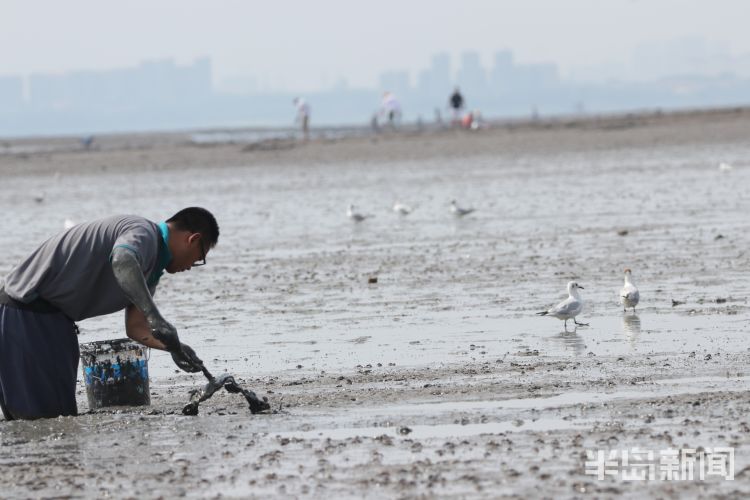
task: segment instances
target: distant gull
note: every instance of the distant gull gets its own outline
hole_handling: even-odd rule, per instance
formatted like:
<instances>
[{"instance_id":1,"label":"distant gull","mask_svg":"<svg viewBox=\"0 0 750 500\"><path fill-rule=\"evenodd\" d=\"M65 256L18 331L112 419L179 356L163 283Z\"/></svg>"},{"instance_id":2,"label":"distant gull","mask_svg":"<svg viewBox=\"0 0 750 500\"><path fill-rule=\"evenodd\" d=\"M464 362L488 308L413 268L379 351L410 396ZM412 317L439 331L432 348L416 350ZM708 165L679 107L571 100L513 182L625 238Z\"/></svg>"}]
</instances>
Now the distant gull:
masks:
<instances>
[{"instance_id":1,"label":"distant gull","mask_svg":"<svg viewBox=\"0 0 750 500\"><path fill-rule=\"evenodd\" d=\"M630 269L624 269L624 285L620 292L621 302L625 311L629 308L633 308L633 313L635 313L635 308L639 301L639 292L632 280L632 273Z\"/></svg>"},{"instance_id":2,"label":"distant gull","mask_svg":"<svg viewBox=\"0 0 750 500\"><path fill-rule=\"evenodd\" d=\"M451 205L451 210L456 217L463 217L472 213L477 209L473 208L463 208L458 206L456 200L452 200Z\"/></svg>"},{"instance_id":3,"label":"distant gull","mask_svg":"<svg viewBox=\"0 0 750 500\"><path fill-rule=\"evenodd\" d=\"M413 208L407 205L403 204L398 201L396 201L393 206L393 211L400 215L405 216L410 214L413 210Z\"/></svg>"},{"instance_id":4,"label":"distant gull","mask_svg":"<svg viewBox=\"0 0 750 500\"><path fill-rule=\"evenodd\" d=\"M588 326L588 324L578 323L574 318L581 313L583 308L583 301L577 290L584 288L572 281L567 284L567 289L569 297L555 306L546 311L537 313L538 315L543 316L549 315L564 321L565 328L567 328L567 320L572 318L576 325L583 326Z\"/></svg>"},{"instance_id":5,"label":"distant gull","mask_svg":"<svg viewBox=\"0 0 750 500\"><path fill-rule=\"evenodd\" d=\"M719 171L724 172L728 172L732 170L733 169L732 165L724 162L723 162L719 164L718 169Z\"/></svg>"},{"instance_id":6,"label":"distant gull","mask_svg":"<svg viewBox=\"0 0 750 500\"><path fill-rule=\"evenodd\" d=\"M350 204L347 210L347 216L354 222L359 223L370 217L370 215L365 215L358 213L354 211L355 205Z\"/></svg>"}]
</instances>

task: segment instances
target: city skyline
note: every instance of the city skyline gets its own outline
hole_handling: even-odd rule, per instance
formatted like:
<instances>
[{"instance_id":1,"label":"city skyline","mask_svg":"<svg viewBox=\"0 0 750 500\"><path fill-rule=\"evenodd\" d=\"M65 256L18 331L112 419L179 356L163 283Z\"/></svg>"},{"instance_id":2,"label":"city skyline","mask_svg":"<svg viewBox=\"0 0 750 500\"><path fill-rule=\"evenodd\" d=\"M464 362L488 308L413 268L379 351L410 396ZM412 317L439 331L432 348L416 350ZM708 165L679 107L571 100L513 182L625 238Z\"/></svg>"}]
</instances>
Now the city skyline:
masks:
<instances>
[{"instance_id":1,"label":"city skyline","mask_svg":"<svg viewBox=\"0 0 750 500\"><path fill-rule=\"evenodd\" d=\"M693 67L707 75L732 70L742 75L750 75L750 34L743 28L748 9L742 0L720 0L709 3L698 0L613 0L601 3L595 0L506 0L499 2L468 0L459 5L445 0L398 2L391 0L354 4L340 0L322 0L316 3L282 0L273 4L224 0L208 3L197 0L132 1L125 4L102 3L95 0L71 0L63 4L40 0L9 0L3 3L0 19L0 44L14 49L0 52L1 75L60 74L76 70L96 71L136 66L142 61L172 58L180 65L204 56L212 59L214 83L219 89L236 79L254 81L258 90L317 91L337 86L343 81L352 88L374 87L381 73L390 69L405 71L416 81L419 66L437 50L447 50L454 61L466 50L477 50L482 64L490 65L495 49L510 49L522 64L555 63L564 78L579 80L647 80Z\"/></svg>"},{"instance_id":2,"label":"city skyline","mask_svg":"<svg viewBox=\"0 0 750 500\"><path fill-rule=\"evenodd\" d=\"M581 83L630 82L645 82L677 76L719 76L725 74L741 77L750 77L750 52L733 54L724 43L710 41L694 36L637 45L629 56L621 61L609 61L593 64L583 64L566 69L553 59L524 60L510 47L501 46L483 51L469 47L459 50L450 51L445 48L436 50L424 58L423 62L438 54L448 60L447 64L453 68L451 75L456 75L463 56L467 53L476 54L476 64L488 68L497 63L496 56L500 53L511 54L515 64L531 67L553 66L559 78ZM309 89L266 80L264 76L255 73L237 74L215 81L216 89L232 93L243 93L238 83L250 90L245 93L274 91L295 92L317 91L343 87L369 88L381 85L383 74L390 74L402 80L406 78L410 85L418 87L421 76L428 68L426 64L418 63L411 68L387 67L378 72L369 83L356 85L347 74L333 75L328 84L319 88Z\"/></svg>"},{"instance_id":3,"label":"city skyline","mask_svg":"<svg viewBox=\"0 0 750 500\"><path fill-rule=\"evenodd\" d=\"M547 71L554 71L559 78L580 83L629 82L645 82L677 76L712 76L727 75L741 77L750 77L750 53L732 54L723 43L711 43L698 37L689 37L656 44L643 44L634 49L631 60L619 63L613 61L574 68L566 73L555 60L524 61L509 47L499 47L482 51L472 48L452 52L443 48L430 54L425 61L438 55L444 59L443 63L452 68L450 75L459 81L463 78L459 75L462 59L468 52L474 55L476 65L491 71L492 65L496 65L498 53L511 54L514 63L529 67L548 67ZM200 54L184 62L172 55L158 58L145 58L131 65L101 69L79 67L64 71L37 71L29 73L0 72L0 94L9 92L17 83L8 86L8 79L22 78L22 91L25 96L29 94L29 83L33 77L56 78L74 73L89 74L133 68L146 64L168 61L172 64L184 66L190 65L195 60L210 60L212 68L211 86L216 91L231 94L247 95L284 92L300 93L325 91L346 88L368 88L383 87L383 78L386 74L407 82L411 86L420 87L420 80L430 68L426 62L407 69L395 67L384 68L374 76L372 82L359 85L355 84L347 74L333 75L327 84L317 88L306 88L302 85L291 86L254 73L230 75L222 79L217 77L216 64L212 57Z\"/></svg>"},{"instance_id":4,"label":"city skyline","mask_svg":"<svg viewBox=\"0 0 750 500\"><path fill-rule=\"evenodd\" d=\"M135 66L96 71L81 69L59 73L33 73L27 76L19 75L0 76L0 97L15 94L20 100L38 105L51 105L60 92L77 92L88 98L97 98L96 81L108 87L119 87L121 95L126 89L148 91L150 99L175 99L181 93L197 90L204 95L212 92L219 93L257 95L280 93L305 93L296 89L263 89L251 83L241 92L229 92L215 83L212 74L213 63L209 57L200 57L186 64L178 64L174 58L141 61ZM399 92L416 90L431 96L442 95L451 87L458 85L470 92L475 91L484 92L488 86L500 89L507 84L507 78L512 68L523 69L527 80L545 80L551 85L561 79L555 63L522 64L515 60L513 52L506 49L495 51L492 65L485 67L476 50L466 50L461 53L456 65L446 51L435 52L425 66L416 71L416 78L412 78L408 71L389 69L379 74L376 84L361 89ZM326 91L345 90L351 88L342 76L337 83L319 90ZM199 81L189 84L174 75L179 73L186 76L195 75ZM175 80L173 87L178 94L174 95L169 86L170 80ZM139 73L144 81L136 83ZM125 97L110 94L110 98ZM197 84L201 89L191 88Z\"/></svg>"},{"instance_id":5,"label":"city skyline","mask_svg":"<svg viewBox=\"0 0 750 500\"><path fill-rule=\"evenodd\" d=\"M725 53L723 58L717 52L711 52L712 46L693 38L665 44L660 51L655 49L653 54L645 52L642 46L639 50L640 58L645 66L658 66L660 59L670 59L678 67L675 71L667 72L662 68L650 78L644 77L648 72L642 72L643 78L630 80L604 77L601 73L594 75L584 71L574 75L565 75L554 60L531 63L518 60L516 54L508 48L499 48L491 51L491 58L483 58L479 50L467 49L454 56L447 50L436 51L420 65L412 69L387 68L378 74L371 85L356 86L351 84L345 75L340 75L329 85L310 92L358 89L401 90L407 87L431 94L443 92L447 85L462 85L471 91L477 79L486 79L486 83L498 79L512 67L525 69L533 79L546 79L551 83L562 81L581 83L600 83L607 80L619 83L645 82L676 77L719 76L750 77L750 53L732 58ZM203 79L204 92L250 95L274 93L304 93L310 91L303 88L290 88L259 85L260 78L254 75L240 75L230 78L235 84L229 85L215 77L215 64L211 57L201 56L180 64L175 57L140 60L134 66L95 70L80 68L62 72L37 72L26 75L0 74L0 99L9 93L19 93L19 87L24 100L29 100L33 86L38 88L46 82L73 77L80 79L90 76L107 74L122 77L141 68L157 68L164 65L183 71L198 62ZM441 90L434 89L426 82L431 79L441 81ZM713 57L715 64L700 64L705 60ZM675 55L683 52L684 58Z\"/></svg>"},{"instance_id":6,"label":"city skyline","mask_svg":"<svg viewBox=\"0 0 750 500\"><path fill-rule=\"evenodd\" d=\"M394 69L383 71L374 86L356 88L343 83L315 92L276 91L228 92L215 85L213 60L205 57L180 65L172 58L144 61L135 66L97 71L76 71L60 74L36 74L0 78L0 135L79 134L148 130L170 130L194 128L262 126L267 127L291 126L293 118L292 98L302 94L312 106L313 126L366 124L377 111L383 91L393 91L401 102L405 121L434 121L446 116L448 94L458 85L466 97L467 109L476 110L491 119L527 116L617 112L638 109L676 109L690 107L735 106L750 103L750 79L726 74L713 75L677 74L642 82L615 82L577 81L562 75L556 64L549 62L529 64L517 60L512 50L495 50L491 65L484 64L478 51L464 50L456 61L447 51L434 53L415 73Z\"/></svg>"}]
</instances>

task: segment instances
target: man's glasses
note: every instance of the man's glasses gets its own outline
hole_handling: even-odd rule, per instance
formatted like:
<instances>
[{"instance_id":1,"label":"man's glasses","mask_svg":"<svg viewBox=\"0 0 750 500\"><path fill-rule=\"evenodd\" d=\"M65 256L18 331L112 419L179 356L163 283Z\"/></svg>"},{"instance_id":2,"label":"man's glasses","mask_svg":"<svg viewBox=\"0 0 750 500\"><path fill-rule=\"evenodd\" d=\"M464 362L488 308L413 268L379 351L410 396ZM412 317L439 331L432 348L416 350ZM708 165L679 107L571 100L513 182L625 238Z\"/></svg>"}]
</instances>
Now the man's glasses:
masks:
<instances>
[{"instance_id":1,"label":"man's glasses","mask_svg":"<svg viewBox=\"0 0 750 500\"><path fill-rule=\"evenodd\" d=\"M202 262L196 262L191 266L193 267L197 267L206 265L206 253L202 238L199 241L202 253Z\"/></svg>"}]
</instances>

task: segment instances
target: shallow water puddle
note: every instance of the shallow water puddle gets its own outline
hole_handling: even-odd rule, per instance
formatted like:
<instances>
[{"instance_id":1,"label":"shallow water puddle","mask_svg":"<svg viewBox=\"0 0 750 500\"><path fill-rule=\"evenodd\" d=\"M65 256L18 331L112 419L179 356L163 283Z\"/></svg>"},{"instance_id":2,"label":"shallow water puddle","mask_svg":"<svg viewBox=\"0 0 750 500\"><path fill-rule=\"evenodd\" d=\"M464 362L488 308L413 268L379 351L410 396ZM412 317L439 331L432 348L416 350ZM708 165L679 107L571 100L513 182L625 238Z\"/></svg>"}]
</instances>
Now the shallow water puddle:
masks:
<instances>
[{"instance_id":1,"label":"shallow water puddle","mask_svg":"<svg viewBox=\"0 0 750 500\"><path fill-rule=\"evenodd\" d=\"M279 434L285 436L342 439L358 436L401 435L415 438L436 437L455 437L523 430L540 431L590 427L593 421L585 418L564 418L563 415L538 419L517 419L519 411L540 411L606 403L617 400L639 400L659 397L710 392L750 391L750 376L736 377L697 377L681 379L668 379L652 382L637 384L638 389L607 392L569 392L541 398L522 398L488 401L432 401L403 405L393 405L358 409L327 416L328 420L322 427L340 420L342 427L307 431L287 432ZM370 421L377 417L388 419L407 417L456 419L457 415L468 413L477 416L479 411L483 418L503 419L499 421L481 423L418 425L409 426L408 433L397 426L352 426L352 422L363 419ZM327 418L317 414L310 414L314 418Z\"/></svg>"},{"instance_id":2,"label":"shallow water puddle","mask_svg":"<svg viewBox=\"0 0 750 500\"><path fill-rule=\"evenodd\" d=\"M547 409L572 405L601 403L619 399L637 399L702 392L739 391L750 390L750 377L702 377L664 380L637 384L638 390L630 391L596 392L569 392L541 398L524 398L490 401L434 401L404 405L385 406L356 410L357 414L389 414L393 415L414 414L422 415L450 411L489 410L495 409L499 410L510 409L516 410Z\"/></svg>"},{"instance_id":3,"label":"shallow water puddle","mask_svg":"<svg viewBox=\"0 0 750 500\"><path fill-rule=\"evenodd\" d=\"M377 427L343 428L296 432L288 432L277 434L282 437L332 439L347 439L357 437L368 437L373 438L385 435L396 437L415 439L464 437L485 434L495 434L507 432L524 430L533 431L545 431L591 427L591 421L575 420L565 420L561 418L545 418L532 421L526 421L521 424L513 421L471 424L416 425L408 427L408 432L402 427Z\"/></svg>"},{"instance_id":4,"label":"shallow water puddle","mask_svg":"<svg viewBox=\"0 0 750 500\"><path fill-rule=\"evenodd\" d=\"M385 322L380 318L361 324L353 331L350 326L329 325L324 332L308 330L304 341L296 334L255 333L247 342L216 336L222 340L195 346L198 353L218 372L223 368L235 372L263 373L281 369L294 370L300 365L306 370L331 370L352 369L357 365L394 363L398 367L428 365L452 360L469 359L493 361L506 355L579 357L591 354L599 356L684 352L690 353L742 352L746 350L746 334L739 319L747 322L747 315L689 315L679 311L664 313L649 311L637 315L617 313L583 318L592 325L563 331L561 322L555 319L534 317L479 317L465 318L457 312L436 313L437 323L431 325ZM149 369L153 376L166 376L175 372L170 356L153 351ZM245 352L240 359L227 353ZM368 336L366 343L352 341Z\"/></svg>"}]
</instances>

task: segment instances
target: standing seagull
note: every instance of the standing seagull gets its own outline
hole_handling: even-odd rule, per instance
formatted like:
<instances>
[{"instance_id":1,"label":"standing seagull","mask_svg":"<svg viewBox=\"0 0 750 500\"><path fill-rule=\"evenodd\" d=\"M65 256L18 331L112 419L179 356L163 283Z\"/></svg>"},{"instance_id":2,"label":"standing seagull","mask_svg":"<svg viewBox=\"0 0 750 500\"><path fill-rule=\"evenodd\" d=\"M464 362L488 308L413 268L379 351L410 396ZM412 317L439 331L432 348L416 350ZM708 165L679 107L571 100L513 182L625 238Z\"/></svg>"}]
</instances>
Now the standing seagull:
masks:
<instances>
[{"instance_id":1,"label":"standing seagull","mask_svg":"<svg viewBox=\"0 0 750 500\"><path fill-rule=\"evenodd\" d=\"M347 216L354 222L358 223L363 221L369 217L371 217L368 215L363 215L359 213L354 212L355 205L351 204L350 204L347 210Z\"/></svg>"},{"instance_id":2,"label":"standing seagull","mask_svg":"<svg viewBox=\"0 0 750 500\"><path fill-rule=\"evenodd\" d=\"M412 207L409 206L401 203L402 202L396 201L393 206L393 211L402 216L404 216L408 215L413 211Z\"/></svg>"},{"instance_id":3,"label":"standing seagull","mask_svg":"<svg viewBox=\"0 0 750 500\"><path fill-rule=\"evenodd\" d=\"M576 325L583 326L588 326L588 324L578 323L574 318L581 313L583 308L583 302L577 290L584 288L572 281L567 284L567 289L569 297L555 306L546 311L537 313L538 315L543 316L549 315L565 321L565 328L567 328L567 320L572 318Z\"/></svg>"},{"instance_id":4,"label":"standing seagull","mask_svg":"<svg viewBox=\"0 0 750 500\"><path fill-rule=\"evenodd\" d=\"M451 210L456 217L462 217L470 214L476 210L475 208L463 208L458 206L456 200L452 200L451 205Z\"/></svg>"},{"instance_id":5,"label":"standing seagull","mask_svg":"<svg viewBox=\"0 0 750 500\"><path fill-rule=\"evenodd\" d=\"M635 313L635 308L639 301L639 291L632 281L631 270L627 268L624 271L624 285L620 292L621 304L622 302L624 313L629 308L633 308L633 313Z\"/></svg>"}]
</instances>

